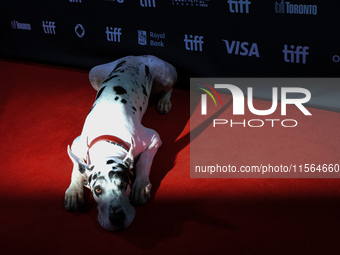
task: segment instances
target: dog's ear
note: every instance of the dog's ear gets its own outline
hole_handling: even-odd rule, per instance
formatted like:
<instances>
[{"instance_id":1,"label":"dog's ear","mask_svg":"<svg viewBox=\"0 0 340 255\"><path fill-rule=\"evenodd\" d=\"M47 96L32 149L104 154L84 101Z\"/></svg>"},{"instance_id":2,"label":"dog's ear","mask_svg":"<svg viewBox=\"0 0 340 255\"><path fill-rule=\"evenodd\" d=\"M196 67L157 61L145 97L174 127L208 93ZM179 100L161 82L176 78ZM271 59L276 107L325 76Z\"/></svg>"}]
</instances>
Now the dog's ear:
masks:
<instances>
[{"instance_id":1,"label":"dog's ear","mask_svg":"<svg viewBox=\"0 0 340 255\"><path fill-rule=\"evenodd\" d=\"M123 164L128 168L131 170L133 167L134 162L133 151L135 147L135 142L132 136L131 139L131 145L129 150L126 156L123 161Z\"/></svg>"},{"instance_id":2,"label":"dog's ear","mask_svg":"<svg viewBox=\"0 0 340 255\"><path fill-rule=\"evenodd\" d=\"M67 151L70 158L73 162L79 165L79 171L83 174L85 174L86 170L91 171L93 170L94 166L92 165L87 164L84 159L80 158L73 153L69 145L68 146Z\"/></svg>"}]
</instances>

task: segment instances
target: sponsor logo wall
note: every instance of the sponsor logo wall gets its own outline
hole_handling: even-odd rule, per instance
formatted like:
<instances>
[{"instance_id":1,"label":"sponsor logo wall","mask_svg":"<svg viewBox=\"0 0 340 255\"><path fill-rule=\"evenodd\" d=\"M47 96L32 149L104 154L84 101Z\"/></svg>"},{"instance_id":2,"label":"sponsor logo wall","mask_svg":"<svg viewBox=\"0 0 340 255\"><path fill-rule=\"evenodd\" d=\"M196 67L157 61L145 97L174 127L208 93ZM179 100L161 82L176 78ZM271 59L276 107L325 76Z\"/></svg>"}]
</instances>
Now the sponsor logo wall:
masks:
<instances>
[{"instance_id":1,"label":"sponsor logo wall","mask_svg":"<svg viewBox=\"0 0 340 255\"><path fill-rule=\"evenodd\" d=\"M236 0L215 1L211 0L141 0L137 1L117 0L68 0L47 2L41 0L2 1L0 5L0 32L2 36L0 52L1 57L48 63L89 69L94 65L127 55L153 54L172 63L180 70L193 76L228 77L335 77L339 76L340 64L340 38L337 31L339 3L327 1L314 1L296 0L290 1L278 0L270 1Z\"/></svg>"}]
</instances>

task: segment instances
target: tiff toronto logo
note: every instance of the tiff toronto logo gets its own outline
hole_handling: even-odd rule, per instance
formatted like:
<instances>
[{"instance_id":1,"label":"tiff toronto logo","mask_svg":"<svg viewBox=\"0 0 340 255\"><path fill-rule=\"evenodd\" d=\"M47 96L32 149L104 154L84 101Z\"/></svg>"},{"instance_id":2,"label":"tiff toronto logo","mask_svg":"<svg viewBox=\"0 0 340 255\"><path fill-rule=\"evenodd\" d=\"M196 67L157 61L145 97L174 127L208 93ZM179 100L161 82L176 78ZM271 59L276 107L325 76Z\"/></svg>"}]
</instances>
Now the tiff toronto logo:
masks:
<instances>
[{"instance_id":1,"label":"tiff toronto logo","mask_svg":"<svg viewBox=\"0 0 340 255\"><path fill-rule=\"evenodd\" d=\"M280 2L282 3L276 2L275 3L275 13L286 13L290 14L317 15L317 5L296 4L294 4L290 2L286 2L283 0Z\"/></svg>"},{"instance_id":2,"label":"tiff toronto logo","mask_svg":"<svg viewBox=\"0 0 340 255\"><path fill-rule=\"evenodd\" d=\"M56 34L56 26L54 21L42 21L42 25L44 33L47 34Z\"/></svg>"},{"instance_id":3,"label":"tiff toronto logo","mask_svg":"<svg viewBox=\"0 0 340 255\"><path fill-rule=\"evenodd\" d=\"M28 23L21 23L15 20L13 20L12 22L11 20L11 25L12 29L25 30L31 30L31 25Z\"/></svg>"},{"instance_id":4,"label":"tiff toronto logo","mask_svg":"<svg viewBox=\"0 0 340 255\"><path fill-rule=\"evenodd\" d=\"M288 44L287 46L285 43L284 48L282 51L284 54L284 61L288 63L298 63L302 62L302 64L306 64L306 60L308 54L309 56L309 51L308 53L309 47L307 46L296 46L296 49L294 45L290 45L290 49L288 49Z\"/></svg>"},{"instance_id":5,"label":"tiff toronto logo","mask_svg":"<svg viewBox=\"0 0 340 255\"><path fill-rule=\"evenodd\" d=\"M249 7L251 3L249 0L228 0L227 2L229 5L229 11L232 13L249 13Z\"/></svg>"},{"instance_id":6,"label":"tiff toronto logo","mask_svg":"<svg viewBox=\"0 0 340 255\"><path fill-rule=\"evenodd\" d=\"M203 48L204 40L203 42L204 37L202 36L194 35L196 36L191 35L187 36L189 35L185 34L185 40L184 38L185 45L185 49L189 51L198 51L202 52Z\"/></svg>"},{"instance_id":7,"label":"tiff toronto logo","mask_svg":"<svg viewBox=\"0 0 340 255\"><path fill-rule=\"evenodd\" d=\"M207 115L207 94L211 97L217 107L217 103L213 94L215 94L219 100L222 107L222 101L215 89L226 89L232 94L233 110L233 115L245 115L245 97L241 89L235 85L229 84L215 84L214 88L206 84L199 82L200 86L199 89L207 93L205 94L201 94L201 116ZM296 87L281 87L281 116L287 116L287 105L295 105L304 115L309 116L313 115L302 105L311 100L311 95L310 91L304 88ZM258 119L251 119L249 120L243 119L242 122L231 119L230 120L224 119L213 119L213 127L220 125L225 125L229 123L231 127L238 125L245 127L247 126L252 127L263 127L267 123L271 123L271 127L274 127L276 122L280 122L283 127L296 127L299 123L294 119L264 119L266 120ZM265 116L273 114L276 110L278 106L278 87L272 87L272 104L270 109L261 110L254 108L253 97L253 87L247 87L247 105L250 112L258 116ZM292 93L304 95L304 97L294 98L288 98L286 94Z\"/></svg>"},{"instance_id":8,"label":"tiff toronto logo","mask_svg":"<svg viewBox=\"0 0 340 255\"><path fill-rule=\"evenodd\" d=\"M121 34L122 36L121 28L106 27L106 29L107 41L114 42L120 42Z\"/></svg>"},{"instance_id":9,"label":"tiff toronto logo","mask_svg":"<svg viewBox=\"0 0 340 255\"><path fill-rule=\"evenodd\" d=\"M140 0L140 3L141 7L156 7L156 3L155 0Z\"/></svg>"}]
</instances>

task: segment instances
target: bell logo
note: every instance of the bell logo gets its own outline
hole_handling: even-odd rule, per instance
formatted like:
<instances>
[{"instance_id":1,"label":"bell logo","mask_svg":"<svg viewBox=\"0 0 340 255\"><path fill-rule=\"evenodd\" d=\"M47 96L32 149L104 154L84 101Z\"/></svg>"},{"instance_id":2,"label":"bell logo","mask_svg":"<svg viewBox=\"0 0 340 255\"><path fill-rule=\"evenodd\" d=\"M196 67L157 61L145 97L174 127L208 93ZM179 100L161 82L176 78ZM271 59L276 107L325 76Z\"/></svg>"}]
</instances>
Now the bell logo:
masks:
<instances>
[{"instance_id":1,"label":"bell logo","mask_svg":"<svg viewBox=\"0 0 340 255\"><path fill-rule=\"evenodd\" d=\"M294 87L281 87L281 115L286 116L286 109L288 104L294 105L305 115L309 116L313 115L302 105L307 102L311 99L311 95L310 91L304 88ZM241 89L234 85L228 84L215 84L214 89L227 89L231 92L233 99L233 115L244 115L245 113L244 107L245 103L244 95ZM262 116L269 115L275 112L277 108L278 102L278 88L273 86L272 93L272 105L270 109L265 110L261 110L255 109L253 102L253 88L248 86L247 90L248 94L247 99L248 108L250 112L256 115ZM302 98L287 98L287 93L300 93L305 96ZM203 110L204 108L206 113L207 104L206 100L204 101L202 96L201 105L201 114L204 115Z\"/></svg>"},{"instance_id":2,"label":"bell logo","mask_svg":"<svg viewBox=\"0 0 340 255\"><path fill-rule=\"evenodd\" d=\"M85 30L83 26L81 24L77 24L75 27L75 32L76 34L79 38L83 38L85 34Z\"/></svg>"}]
</instances>

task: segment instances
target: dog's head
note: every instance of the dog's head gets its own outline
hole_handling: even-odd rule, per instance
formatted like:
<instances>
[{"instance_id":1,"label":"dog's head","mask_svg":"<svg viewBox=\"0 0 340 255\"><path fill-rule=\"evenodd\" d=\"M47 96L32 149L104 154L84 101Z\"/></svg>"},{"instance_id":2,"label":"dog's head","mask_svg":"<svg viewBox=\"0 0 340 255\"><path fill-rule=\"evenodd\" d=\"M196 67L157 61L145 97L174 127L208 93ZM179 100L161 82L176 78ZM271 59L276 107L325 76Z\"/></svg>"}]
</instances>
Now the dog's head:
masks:
<instances>
[{"instance_id":1,"label":"dog's head","mask_svg":"<svg viewBox=\"0 0 340 255\"><path fill-rule=\"evenodd\" d=\"M90 189L97 204L99 213L98 218L99 223L106 229L112 231L119 231L128 227L132 222L135 216L135 209L131 204L129 198L131 191L131 179L133 163L133 151L134 144L133 140L129 151L124 159L113 157L107 158L103 158L102 162L97 162L92 165L87 164L84 160L78 157L68 148L68 152L71 159L79 164L79 171L81 172L85 179L84 185Z\"/></svg>"}]
</instances>

